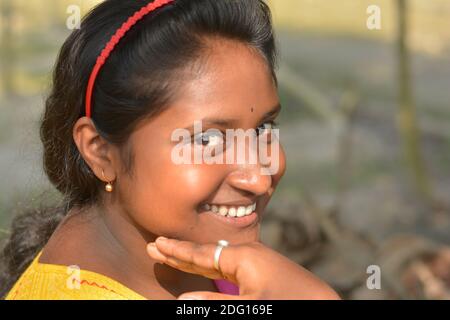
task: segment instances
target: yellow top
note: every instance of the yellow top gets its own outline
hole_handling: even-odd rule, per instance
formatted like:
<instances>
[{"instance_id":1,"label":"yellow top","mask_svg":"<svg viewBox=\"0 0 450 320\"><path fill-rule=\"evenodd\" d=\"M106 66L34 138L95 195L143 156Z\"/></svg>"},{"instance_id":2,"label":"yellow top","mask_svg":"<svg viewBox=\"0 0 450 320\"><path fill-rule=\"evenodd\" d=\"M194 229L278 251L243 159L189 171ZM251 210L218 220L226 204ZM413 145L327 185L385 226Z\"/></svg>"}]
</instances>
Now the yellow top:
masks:
<instances>
[{"instance_id":1,"label":"yellow top","mask_svg":"<svg viewBox=\"0 0 450 320\"><path fill-rule=\"evenodd\" d=\"M39 263L38 260L42 253L41 250L7 295L5 300L147 300L142 296L118 282L106 276L91 271L81 270L75 266L70 266Z\"/></svg>"}]
</instances>

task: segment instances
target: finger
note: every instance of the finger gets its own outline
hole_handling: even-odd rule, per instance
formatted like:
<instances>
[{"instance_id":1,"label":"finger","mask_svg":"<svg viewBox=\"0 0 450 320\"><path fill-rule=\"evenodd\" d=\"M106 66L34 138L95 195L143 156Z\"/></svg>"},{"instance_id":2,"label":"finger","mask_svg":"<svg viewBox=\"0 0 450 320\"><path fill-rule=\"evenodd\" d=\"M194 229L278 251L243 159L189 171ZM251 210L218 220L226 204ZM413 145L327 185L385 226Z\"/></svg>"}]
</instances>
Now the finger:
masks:
<instances>
[{"instance_id":1,"label":"finger","mask_svg":"<svg viewBox=\"0 0 450 320\"><path fill-rule=\"evenodd\" d=\"M215 244L199 244L188 241L182 241L174 239L166 239L158 238L156 241L156 246L161 253L165 255L196 267L200 270L204 269L204 272L221 274L214 268L214 256L217 245ZM229 247L225 250L232 250Z\"/></svg>"},{"instance_id":2,"label":"finger","mask_svg":"<svg viewBox=\"0 0 450 320\"><path fill-rule=\"evenodd\" d=\"M152 258L159 261L164 262L167 260L167 256L161 253L156 246L157 245L153 242L147 245L147 251Z\"/></svg>"},{"instance_id":3,"label":"finger","mask_svg":"<svg viewBox=\"0 0 450 320\"><path fill-rule=\"evenodd\" d=\"M230 295L228 295L219 293L204 291L199 291L195 292L191 292L185 293L181 295L176 299L178 300L247 300L250 298L246 296Z\"/></svg>"},{"instance_id":4,"label":"finger","mask_svg":"<svg viewBox=\"0 0 450 320\"><path fill-rule=\"evenodd\" d=\"M219 261L220 272L214 266L214 257L217 246L216 244L199 244L189 241L184 241L173 239L168 239L164 237L158 237L155 242L157 249L167 258L163 263L177 263L179 267L183 265L180 261L189 264L186 266L192 270L186 272L198 273L213 279L223 278L234 283L237 283L237 271L239 268L239 261L241 261L239 247L230 245L222 249Z\"/></svg>"},{"instance_id":5,"label":"finger","mask_svg":"<svg viewBox=\"0 0 450 320\"><path fill-rule=\"evenodd\" d=\"M154 259L160 262L164 263L181 270L184 271L191 269L193 269L193 266L189 264L172 257L164 255L157 248L155 243L149 243L147 247L147 251L150 256Z\"/></svg>"},{"instance_id":6,"label":"finger","mask_svg":"<svg viewBox=\"0 0 450 320\"><path fill-rule=\"evenodd\" d=\"M216 269L212 270L205 268L200 267L188 262L169 256L164 255L156 246L155 243L149 243L147 247L147 251L152 258L158 261L166 264L179 270L190 273L201 275L211 279L219 279L223 277Z\"/></svg>"}]
</instances>

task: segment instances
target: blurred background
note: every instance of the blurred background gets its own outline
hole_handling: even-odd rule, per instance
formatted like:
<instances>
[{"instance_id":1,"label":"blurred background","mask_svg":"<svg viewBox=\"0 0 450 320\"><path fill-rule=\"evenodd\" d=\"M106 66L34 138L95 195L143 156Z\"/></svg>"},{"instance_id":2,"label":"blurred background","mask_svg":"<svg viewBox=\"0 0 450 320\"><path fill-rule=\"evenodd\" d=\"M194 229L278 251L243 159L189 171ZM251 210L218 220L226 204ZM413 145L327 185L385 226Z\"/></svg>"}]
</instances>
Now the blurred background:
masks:
<instances>
[{"instance_id":1,"label":"blurred background","mask_svg":"<svg viewBox=\"0 0 450 320\"><path fill-rule=\"evenodd\" d=\"M311 270L327 281L346 299L450 299L450 0L269 0L277 35L281 59L278 73L283 110L280 121L280 136L287 154L288 169L267 211L262 227L262 241ZM65 23L73 12L67 12L68 6L77 4L83 14L100 1L80 0L0 0L0 238L7 236L12 217L24 208L57 202L59 195L43 175L38 127L45 99L50 87L51 73L59 48L70 32ZM373 270L381 271L381 288L371 288Z\"/></svg>"}]
</instances>

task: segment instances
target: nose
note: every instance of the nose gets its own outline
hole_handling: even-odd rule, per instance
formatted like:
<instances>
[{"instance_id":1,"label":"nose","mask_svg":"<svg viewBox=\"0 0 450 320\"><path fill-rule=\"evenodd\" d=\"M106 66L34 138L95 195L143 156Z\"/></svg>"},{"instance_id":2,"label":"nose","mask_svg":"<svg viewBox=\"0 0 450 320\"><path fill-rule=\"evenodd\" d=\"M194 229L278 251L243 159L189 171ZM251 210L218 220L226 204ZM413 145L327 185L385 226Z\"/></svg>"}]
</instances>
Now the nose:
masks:
<instances>
[{"instance_id":1,"label":"nose","mask_svg":"<svg viewBox=\"0 0 450 320\"><path fill-rule=\"evenodd\" d=\"M235 164L231 166L232 170L229 174L227 178L229 185L235 188L252 194L256 196L262 195L269 191L273 183L271 174L268 174L266 168L262 165L260 157L258 153L257 139L256 136L250 135L251 136L234 143L236 159L235 160ZM243 148L245 156L245 160L238 156L239 152L238 148ZM253 161L250 160L252 157Z\"/></svg>"},{"instance_id":2,"label":"nose","mask_svg":"<svg viewBox=\"0 0 450 320\"><path fill-rule=\"evenodd\" d=\"M229 184L230 185L235 188L241 190L251 193L257 196L265 194L270 188L272 184L272 176L263 174L262 175L261 166L257 165L245 165L230 173L227 179Z\"/></svg>"}]
</instances>

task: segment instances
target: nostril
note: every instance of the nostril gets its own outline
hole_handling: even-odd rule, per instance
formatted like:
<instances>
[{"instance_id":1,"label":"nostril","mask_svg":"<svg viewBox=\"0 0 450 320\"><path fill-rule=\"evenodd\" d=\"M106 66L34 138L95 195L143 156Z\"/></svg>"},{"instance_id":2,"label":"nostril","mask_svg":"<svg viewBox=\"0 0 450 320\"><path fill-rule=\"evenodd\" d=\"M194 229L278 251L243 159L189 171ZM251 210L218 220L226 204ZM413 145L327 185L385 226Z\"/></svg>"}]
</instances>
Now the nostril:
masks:
<instances>
[{"instance_id":1,"label":"nostril","mask_svg":"<svg viewBox=\"0 0 450 320\"><path fill-rule=\"evenodd\" d=\"M265 194L271 188L272 184L272 176L268 175L261 175L258 171L252 169L251 171L247 170L245 171L235 172L228 177L228 183L233 187L240 190L244 191L249 194L253 196L259 196Z\"/></svg>"},{"instance_id":2,"label":"nostril","mask_svg":"<svg viewBox=\"0 0 450 320\"><path fill-rule=\"evenodd\" d=\"M272 177L269 175L263 175L258 172L252 172L249 179L248 183L255 189L253 190L258 190L257 192L253 192L253 193L262 194L266 192L270 187L272 183Z\"/></svg>"}]
</instances>

